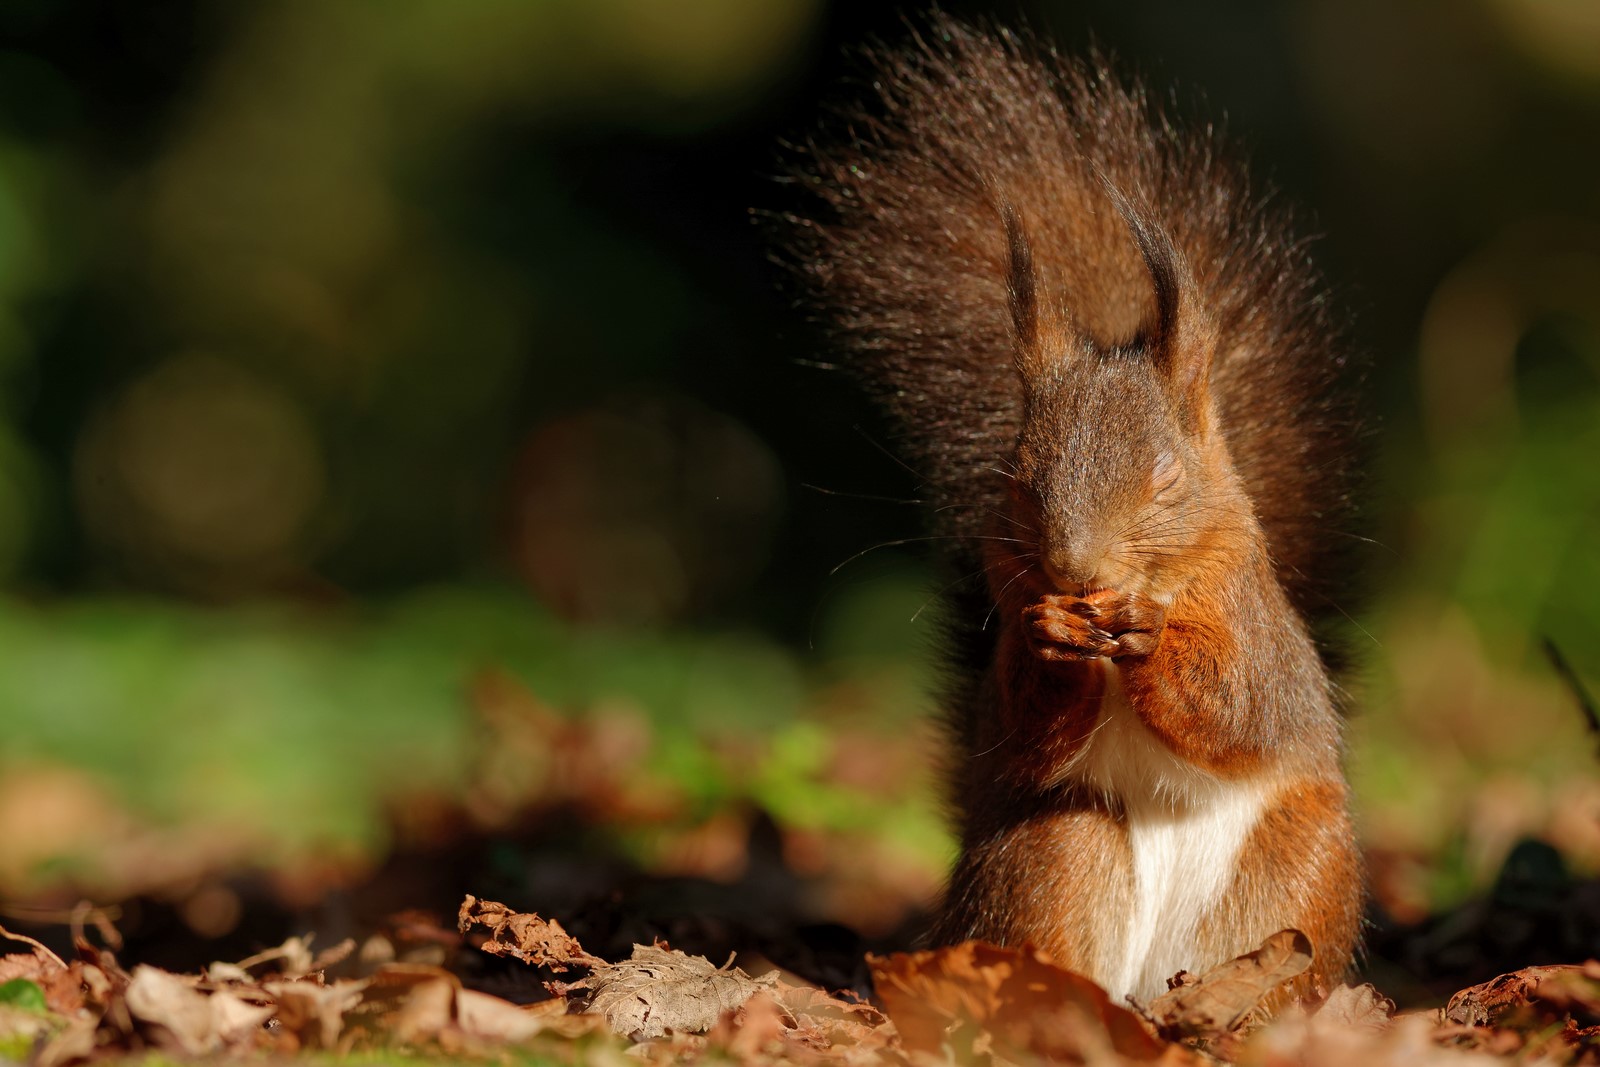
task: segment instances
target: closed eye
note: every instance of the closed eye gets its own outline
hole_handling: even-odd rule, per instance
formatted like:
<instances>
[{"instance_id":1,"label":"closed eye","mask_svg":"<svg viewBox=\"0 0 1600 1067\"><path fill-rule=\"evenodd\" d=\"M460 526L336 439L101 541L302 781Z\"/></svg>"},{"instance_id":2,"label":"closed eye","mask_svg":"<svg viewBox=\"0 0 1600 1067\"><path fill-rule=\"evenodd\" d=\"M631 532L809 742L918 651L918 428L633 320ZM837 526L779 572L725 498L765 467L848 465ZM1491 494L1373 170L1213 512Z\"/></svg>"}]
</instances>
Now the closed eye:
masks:
<instances>
[{"instance_id":1,"label":"closed eye","mask_svg":"<svg viewBox=\"0 0 1600 1067\"><path fill-rule=\"evenodd\" d=\"M1159 502L1171 496L1180 483L1182 475L1182 466L1171 452L1162 452L1158 458L1151 475L1151 491L1153 499Z\"/></svg>"}]
</instances>

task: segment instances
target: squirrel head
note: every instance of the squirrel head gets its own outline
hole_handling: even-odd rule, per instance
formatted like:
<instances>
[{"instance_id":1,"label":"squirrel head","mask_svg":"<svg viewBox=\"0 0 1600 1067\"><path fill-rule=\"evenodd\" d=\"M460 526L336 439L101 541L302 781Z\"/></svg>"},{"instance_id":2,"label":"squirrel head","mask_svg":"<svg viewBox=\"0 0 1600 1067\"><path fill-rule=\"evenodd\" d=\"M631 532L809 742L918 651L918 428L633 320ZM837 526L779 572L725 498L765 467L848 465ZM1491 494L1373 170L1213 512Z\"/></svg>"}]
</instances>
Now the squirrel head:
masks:
<instances>
[{"instance_id":1,"label":"squirrel head","mask_svg":"<svg viewBox=\"0 0 1600 1067\"><path fill-rule=\"evenodd\" d=\"M1129 342L1106 347L1077 330L1068 311L1044 298L1028 237L1014 209L1001 207L1007 236L1009 300L1014 330L1015 362L1023 387L1023 417L1016 448L1010 518L1037 536L1038 566L1045 584L1076 595L1102 587L1166 598L1237 539L1229 536L1250 524L1250 504L1240 488L1219 429L1208 380L1218 336L1187 262L1167 233L1108 184L1107 193L1125 221L1145 266L1154 299L1154 315Z\"/></svg>"}]
</instances>

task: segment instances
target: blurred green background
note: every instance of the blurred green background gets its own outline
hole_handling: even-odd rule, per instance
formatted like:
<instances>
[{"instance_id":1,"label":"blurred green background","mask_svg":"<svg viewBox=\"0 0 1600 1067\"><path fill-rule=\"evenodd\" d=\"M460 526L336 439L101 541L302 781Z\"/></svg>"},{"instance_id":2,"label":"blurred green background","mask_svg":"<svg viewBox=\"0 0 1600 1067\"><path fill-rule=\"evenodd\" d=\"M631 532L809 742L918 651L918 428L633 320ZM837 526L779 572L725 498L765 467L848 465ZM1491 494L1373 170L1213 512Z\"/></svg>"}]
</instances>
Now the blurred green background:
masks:
<instances>
[{"instance_id":1,"label":"blurred green background","mask_svg":"<svg viewBox=\"0 0 1600 1067\"><path fill-rule=\"evenodd\" d=\"M578 809L646 869L736 878L757 812L773 817L786 864L815 880L809 913L880 930L935 888L949 854L929 769L930 569L915 544L856 553L921 532L917 509L874 500L915 495L885 430L819 348L784 289L749 210L801 207L780 181L780 140L804 138L860 68L845 46L904 35L897 5L796 0L489 0L106 4L81 0L9 0L0 24L0 898L33 903L164 892L203 933L238 919L213 893L219 872L258 868L304 896L363 877L396 845ZM1600 797L1594 737L1539 646L1549 636L1593 685L1600 673L1600 14L1576 0L1327 0L1039 2L1013 7L947 1L950 12L1024 17L1073 51L1095 40L1227 125L1314 222L1320 254L1372 352L1372 538L1349 582L1353 768L1380 900L1412 919L1487 885L1516 839L1542 836L1583 872L1600 870Z\"/></svg>"}]
</instances>

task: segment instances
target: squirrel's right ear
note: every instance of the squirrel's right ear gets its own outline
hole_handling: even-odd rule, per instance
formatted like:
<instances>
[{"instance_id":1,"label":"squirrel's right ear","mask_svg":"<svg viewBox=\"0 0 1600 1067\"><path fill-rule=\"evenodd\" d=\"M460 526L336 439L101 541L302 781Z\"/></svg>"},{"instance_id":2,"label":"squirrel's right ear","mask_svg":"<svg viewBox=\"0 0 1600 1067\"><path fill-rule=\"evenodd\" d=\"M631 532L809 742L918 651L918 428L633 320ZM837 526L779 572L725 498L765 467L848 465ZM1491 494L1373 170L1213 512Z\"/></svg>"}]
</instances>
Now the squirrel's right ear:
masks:
<instances>
[{"instance_id":1,"label":"squirrel's right ear","mask_svg":"<svg viewBox=\"0 0 1600 1067\"><path fill-rule=\"evenodd\" d=\"M1025 385L1038 380L1046 373L1052 360L1064 358L1065 324L1059 315L1052 314L1048 302L1041 306L1039 280L1030 243L1020 216L1011 203L1002 201L1000 211L1007 239L1007 289L1013 328L1014 362Z\"/></svg>"}]
</instances>

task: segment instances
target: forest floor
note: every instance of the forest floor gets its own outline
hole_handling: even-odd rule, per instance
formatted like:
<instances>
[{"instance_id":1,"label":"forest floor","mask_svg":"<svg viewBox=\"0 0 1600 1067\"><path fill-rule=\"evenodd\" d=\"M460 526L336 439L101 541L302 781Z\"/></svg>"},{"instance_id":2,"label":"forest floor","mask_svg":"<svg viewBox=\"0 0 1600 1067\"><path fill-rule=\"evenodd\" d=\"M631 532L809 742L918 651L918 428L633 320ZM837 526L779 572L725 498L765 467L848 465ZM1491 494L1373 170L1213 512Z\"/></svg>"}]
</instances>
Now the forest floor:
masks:
<instances>
[{"instance_id":1,"label":"forest floor","mask_svg":"<svg viewBox=\"0 0 1600 1067\"><path fill-rule=\"evenodd\" d=\"M116 906L0 906L0 1057L47 1067L135 1058L148 1063L248 1060L649 1063L1082 1063L1257 1064L1600 1063L1600 884L1567 875L1558 852L1531 840L1515 848L1491 891L1443 914L1398 924L1375 902L1360 983L1266 1017L1257 1008L1311 962L1303 936L1285 930L1255 952L1203 976L1176 976L1172 991L1148 1003L1121 1003L1040 953L973 945L914 952L919 885L893 886L870 872L893 864L857 839L788 833L763 811L714 812L682 846L700 874L654 871L619 849L601 810L624 794L593 759L594 726L561 728L568 786L492 806L493 776L462 806L435 796L414 798L392 829L399 844L380 865L352 881L337 862L250 873L189 872L180 886L133 894ZM877 907L856 907L866 931L815 916L878 894ZM472 888L547 908L545 918L476 896Z\"/></svg>"},{"instance_id":2,"label":"forest floor","mask_svg":"<svg viewBox=\"0 0 1600 1067\"><path fill-rule=\"evenodd\" d=\"M91 753L151 791L135 805L59 756L8 763L0 792L0 1058L48 1067L135 1059L145 1062L829 1063L1089 1063L1406 1064L1491 1062L1600 1064L1600 887L1585 849L1600 822L1581 773L1543 810L1494 777L1472 787L1472 831L1434 851L1396 846L1408 802L1390 797L1394 819L1367 817L1372 903L1360 972L1346 985L1267 1017L1260 1007L1310 963L1293 930L1207 975L1176 976L1172 991L1147 1003L1122 1003L1038 953L970 945L916 952L916 937L949 858L933 785L936 739L922 717L891 716L925 680L844 673L806 690L749 648L614 648L605 651L635 674L590 671L578 645L549 660L652 694L679 692L698 710L728 706L690 729L675 706L652 717L615 698L547 704L524 679L539 668L480 670L468 688L468 739L393 717L396 704L335 690L352 713L336 717L309 700L327 686L305 671L306 723L243 706L239 722L274 724L242 742L224 720L167 728L156 756L135 747L149 720L110 711L94 721L95 737L63 734L61 752ZM283 678L284 654L224 643L206 657L173 655L174 671L205 663L208 676L238 678L252 665ZM436 636L399 630L359 646L417 673ZM715 661L708 677L743 672L732 696L694 681L680 665ZM345 655L338 677L369 679L378 695L431 690L351 668ZM1406 782L1443 778L1418 746L1405 751ZM1584 726L1568 704L1551 712L1577 722L1562 758L1587 759ZM275 833L244 816L260 811L312 836ZM43 737L62 722L42 715L17 736ZM758 730L741 721L750 707L771 713ZM440 706L461 703L460 690L438 685ZM1470 739L1475 724L1458 716L1448 728ZM562 692L548 667L538 691ZM295 638L320 655L326 636ZM1480 852L1496 865L1468 878ZM173 649L196 643L174 626ZM485 632L511 625L486 614Z\"/></svg>"},{"instance_id":3,"label":"forest floor","mask_svg":"<svg viewBox=\"0 0 1600 1067\"><path fill-rule=\"evenodd\" d=\"M305 934L243 959L176 972L132 960L108 916L85 907L68 920L74 950L68 959L29 936L0 928L13 953L0 957L0 1056L45 1067L136 1058L145 1062L330 1060L537 1063L936 1064L1024 1063L1313 1064L1600 1063L1600 961L1525 968L1455 992L1442 1007L1402 1009L1371 984L1344 985L1265 1016L1262 1004L1312 963L1310 945L1297 930L1276 933L1255 951L1201 975L1174 975L1169 992L1148 1002L1117 1003L1089 979L1058 967L1044 953L971 943L935 950L860 954L799 930L779 952L810 952L813 974L843 968L818 985L756 953L714 961L653 938L607 958L591 953L558 922L468 895L448 927L426 912L400 913L365 937L321 945ZM624 904L613 918L628 924Z\"/></svg>"}]
</instances>

